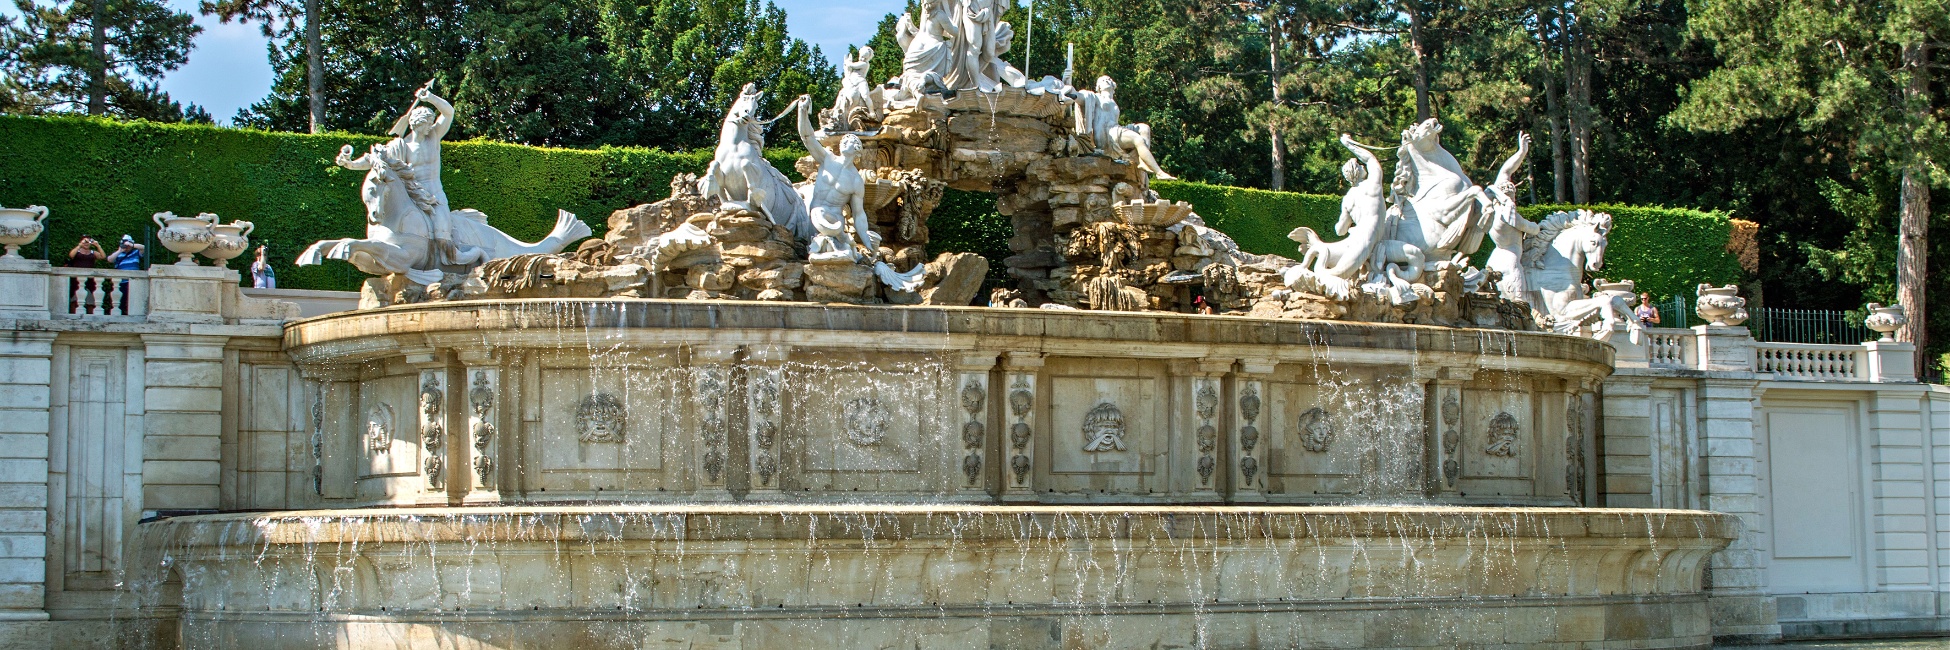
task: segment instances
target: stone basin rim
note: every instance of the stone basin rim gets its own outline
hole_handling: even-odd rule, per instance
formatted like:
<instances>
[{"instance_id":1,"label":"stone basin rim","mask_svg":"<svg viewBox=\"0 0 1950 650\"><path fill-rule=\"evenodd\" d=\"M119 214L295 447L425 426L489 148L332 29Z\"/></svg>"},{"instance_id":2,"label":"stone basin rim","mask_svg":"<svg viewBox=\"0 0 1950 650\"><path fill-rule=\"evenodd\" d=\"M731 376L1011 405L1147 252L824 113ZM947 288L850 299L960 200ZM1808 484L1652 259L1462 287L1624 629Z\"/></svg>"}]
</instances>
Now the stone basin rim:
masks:
<instances>
[{"instance_id":1,"label":"stone basin rim","mask_svg":"<svg viewBox=\"0 0 1950 650\"><path fill-rule=\"evenodd\" d=\"M285 347L303 358L305 349L393 335L435 335L488 330L510 332L541 328L512 323L528 308L543 307L558 309L565 327L610 330L811 333L861 333L928 336L961 341L1072 341L1097 345L1114 343L1415 351L1420 354L1514 355L1517 359L1553 359L1610 371L1616 353L1606 342L1558 333L1409 324L1169 313L915 305L846 305L821 303L619 298L539 298L454 301L400 305L332 313L287 322L284 326ZM647 315L646 322L589 324L584 316L592 306L613 306L623 322ZM807 325L812 320L831 322L831 314L855 314L859 320L834 326ZM719 314L734 314L733 323L719 322ZM1491 346L1485 336L1508 342ZM1285 356L1269 350L1268 357Z\"/></svg>"},{"instance_id":2,"label":"stone basin rim","mask_svg":"<svg viewBox=\"0 0 1950 650\"><path fill-rule=\"evenodd\" d=\"M1646 508L1521 507L1416 505L1247 506L1147 505L841 504L621 504L607 505L474 506L387 507L214 513L172 516L151 520L144 525L166 523L185 524L267 520L416 518L424 521L499 516L702 515L751 516L788 515L1110 515L1149 516L1190 515L1227 516L1253 515L1382 517L1391 516L1426 516L1591 517L1728 519L1732 515L1706 510Z\"/></svg>"}]
</instances>

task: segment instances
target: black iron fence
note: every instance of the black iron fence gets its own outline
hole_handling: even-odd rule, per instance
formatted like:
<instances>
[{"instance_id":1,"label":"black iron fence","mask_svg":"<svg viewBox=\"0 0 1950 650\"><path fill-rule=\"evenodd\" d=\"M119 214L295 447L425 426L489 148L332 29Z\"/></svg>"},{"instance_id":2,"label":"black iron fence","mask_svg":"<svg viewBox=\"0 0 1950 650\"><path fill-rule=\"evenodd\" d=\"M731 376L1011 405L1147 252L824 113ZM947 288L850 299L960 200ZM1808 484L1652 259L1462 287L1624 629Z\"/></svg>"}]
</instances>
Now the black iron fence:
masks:
<instances>
[{"instance_id":1,"label":"black iron fence","mask_svg":"<svg viewBox=\"0 0 1950 650\"><path fill-rule=\"evenodd\" d=\"M1857 344L1879 337L1863 324L1861 317L1837 310L1762 308L1749 308L1749 319L1746 324L1756 341L1790 343ZM1659 327L1687 327L1706 323L1695 314L1694 301L1685 296L1674 296L1654 303L1661 315Z\"/></svg>"}]
</instances>

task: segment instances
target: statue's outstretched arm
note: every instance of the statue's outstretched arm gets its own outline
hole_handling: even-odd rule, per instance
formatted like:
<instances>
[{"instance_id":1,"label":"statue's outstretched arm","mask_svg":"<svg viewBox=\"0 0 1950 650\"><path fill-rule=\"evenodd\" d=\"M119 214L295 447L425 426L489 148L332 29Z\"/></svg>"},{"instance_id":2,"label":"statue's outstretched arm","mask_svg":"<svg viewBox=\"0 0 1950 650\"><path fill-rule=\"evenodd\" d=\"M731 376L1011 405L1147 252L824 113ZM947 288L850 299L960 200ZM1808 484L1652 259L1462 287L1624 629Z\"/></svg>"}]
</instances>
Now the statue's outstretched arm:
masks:
<instances>
[{"instance_id":1,"label":"statue's outstretched arm","mask_svg":"<svg viewBox=\"0 0 1950 650\"><path fill-rule=\"evenodd\" d=\"M453 125L454 108L448 101L434 94L430 90L422 89L416 93L416 98L427 103L437 111L438 116L430 132L435 139L443 139Z\"/></svg>"},{"instance_id":2,"label":"statue's outstretched arm","mask_svg":"<svg viewBox=\"0 0 1950 650\"><path fill-rule=\"evenodd\" d=\"M810 105L810 95L801 95L795 100L797 121L797 131L803 144L816 163L823 164L831 158L832 154L821 144L816 136L809 117Z\"/></svg>"},{"instance_id":3,"label":"statue's outstretched arm","mask_svg":"<svg viewBox=\"0 0 1950 650\"><path fill-rule=\"evenodd\" d=\"M1368 149L1359 145L1352 139L1351 134L1343 133L1339 141L1357 157L1366 168L1369 181L1380 182L1383 178L1383 170L1379 159Z\"/></svg>"},{"instance_id":4,"label":"statue's outstretched arm","mask_svg":"<svg viewBox=\"0 0 1950 650\"><path fill-rule=\"evenodd\" d=\"M1504 162L1497 175L1497 184L1506 186L1514 183L1513 179L1515 174L1525 162L1532 137L1527 132L1519 134L1517 151Z\"/></svg>"},{"instance_id":5,"label":"statue's outstretched arm","mask_svg":"<svg viewBox=\"0 0 1950 650\"><path fill-rule=\"evenodd\" d=\"M351 145L343 145L334 163L341 167L352 170L371 170L375 165L371 154L363 155L357 158L351 156L353 149Z\"/></svg>"}]
</instances>

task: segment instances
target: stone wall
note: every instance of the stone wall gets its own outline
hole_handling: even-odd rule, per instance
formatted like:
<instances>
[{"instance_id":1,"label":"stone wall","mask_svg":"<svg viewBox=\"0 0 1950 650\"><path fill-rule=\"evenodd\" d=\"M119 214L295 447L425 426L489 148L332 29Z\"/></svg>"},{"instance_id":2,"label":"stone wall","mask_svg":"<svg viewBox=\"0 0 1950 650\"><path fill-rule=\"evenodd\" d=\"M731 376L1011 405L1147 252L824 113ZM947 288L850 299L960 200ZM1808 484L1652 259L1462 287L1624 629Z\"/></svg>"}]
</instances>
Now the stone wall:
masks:
<instances>
[{"instance_id":1,"label":"stone wall","mask_svg":"<svg viewBox=\"0 0 1950 650\"><path fill-rule=\"evenodd\" d=\"M1950 389L1914 382L1907 344L1872 342L1856 346L1755 343L1743 328L1702 327L1691 330L1650 330L1643 347L1617 337L1620 367L1603 385L1604 433L1601 463L1604 506L1706 508L1740 517L1746 533L1714 558L1708 579L1717 638L1755 640L1792 638L1950 633L1950 454ZM1820 360L1806 365L1769 363L1780 358Z\"/></svg>"}]
</instances>

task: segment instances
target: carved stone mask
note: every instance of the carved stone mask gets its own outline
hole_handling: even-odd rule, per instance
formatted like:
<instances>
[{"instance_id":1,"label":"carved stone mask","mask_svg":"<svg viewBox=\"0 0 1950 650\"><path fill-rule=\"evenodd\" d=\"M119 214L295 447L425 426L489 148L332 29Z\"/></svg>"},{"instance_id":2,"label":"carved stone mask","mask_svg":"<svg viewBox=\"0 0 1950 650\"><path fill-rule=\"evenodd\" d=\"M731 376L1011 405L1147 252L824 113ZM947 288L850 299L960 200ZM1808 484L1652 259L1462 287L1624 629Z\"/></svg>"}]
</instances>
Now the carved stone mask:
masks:
<instances>
[{"instance_id":1,"label":"carved stone mask","mask_svg":"<svg viewBox=\"0 0 1950 650\"><path fill-rule=\"evenodd\" d=\"M624 409L622 403L607 393L594 393L584 398L577 408L578 436L583 442L621 442L625 436L624 417Z\"/></svg>"}]
</instances>

